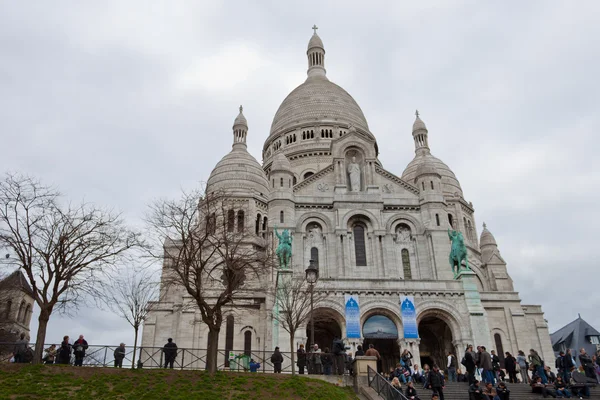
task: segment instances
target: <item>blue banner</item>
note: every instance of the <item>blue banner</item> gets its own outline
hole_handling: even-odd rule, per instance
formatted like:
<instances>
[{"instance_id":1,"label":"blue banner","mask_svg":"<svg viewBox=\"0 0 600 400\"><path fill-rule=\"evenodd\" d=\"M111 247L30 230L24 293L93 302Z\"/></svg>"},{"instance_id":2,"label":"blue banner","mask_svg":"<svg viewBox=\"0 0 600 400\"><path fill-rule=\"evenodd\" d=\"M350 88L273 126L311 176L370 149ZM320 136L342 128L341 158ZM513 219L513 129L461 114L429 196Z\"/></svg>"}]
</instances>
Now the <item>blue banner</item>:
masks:
<instances>
[{"instance_id":1,"label":"blue banner","mask_svg":"<svg viewBox=\"0 0 600 400\"><path fill-rule=\"evenodd\" d=\"M404 338L419 338L418 329L416 321L416 311L414 303L414 296L400 296L400 306L402 319L404 330Z\"/></svg>"},{"instance_id":2,"label":"blue banner","mask_svg":"<svg viewBox=\"0 0 600 400\"><path fill-rule=\"evenodd\" d=\"M346 335L348 339L361 337L360 320L360 311L359 304L358 295L351 295L345 294L345 308L346 330Z\"/></svg>"}]
</instances>

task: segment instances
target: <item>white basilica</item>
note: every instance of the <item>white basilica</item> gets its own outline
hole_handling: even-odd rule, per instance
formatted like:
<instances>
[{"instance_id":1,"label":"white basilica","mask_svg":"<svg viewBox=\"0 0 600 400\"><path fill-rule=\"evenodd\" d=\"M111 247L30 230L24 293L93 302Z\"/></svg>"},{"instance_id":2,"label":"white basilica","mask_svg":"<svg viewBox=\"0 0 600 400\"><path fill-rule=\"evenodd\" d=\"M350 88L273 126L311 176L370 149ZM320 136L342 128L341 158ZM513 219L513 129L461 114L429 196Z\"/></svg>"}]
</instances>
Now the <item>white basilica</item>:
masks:
<instances>
[{"instance_id":1,"label":"white basilica","mask_svg":"<svg viewBox=\"0 0 600 400\"><path fill-rule=\"evenodd\" d=\"M446 164L432 154L426 124L417 116L412 128L415 155L401 175L385 169L379 160L379 146L359 105L344 89L329 80L325 67L325 50L322 41L315 31L308 44L308 77L283 100L273 119L270 132L264 143L262 166L246 149L248 123L241 110L233 124L233 148L214 168L207 183L207 190L226 190L236 205L236 223L264 237L273 239L273 228L289 229L293 237L292 261L294 274L303 275L310 259L314 259L319 269L319 280L314 290L328 291L328 301L314 311L328 318L315 324L315 340L321 348L330 347L334 336L339 335L352 347L373 342L389 364L398 361L399 350L409 348L418 364L436 362L442 364L446 351L453 350L461 356L467 344L482 344L500 354L536 348L545 360L554 360L547 324L540 305L522 305L493 236L485 226L478 240L473 204L466 200L457 177ZM275 329L272 316L275 273L265 286L255 285L244 293L238 310L229 310L219 341L219 349L270 353L276 345L289 352L289 341L283 329ZM181 309L184 293L175 291L152 310L145 322L142 347L161 347L170 336L182 348L206 349L208 331L195 310ZM347 339L344 306L344 294L358 295L362 328L374 317L385 326L393 326L388 331L361 329L361 339ZM473 271L455 278L449 263L450 242L447 229L462 231L468 252L468 263ZM405 339L399 304L399 295L414 296L419 338ZM310 327L305 327L296 336L296 346L310 338Z\"/></svg>"}]
</instances>

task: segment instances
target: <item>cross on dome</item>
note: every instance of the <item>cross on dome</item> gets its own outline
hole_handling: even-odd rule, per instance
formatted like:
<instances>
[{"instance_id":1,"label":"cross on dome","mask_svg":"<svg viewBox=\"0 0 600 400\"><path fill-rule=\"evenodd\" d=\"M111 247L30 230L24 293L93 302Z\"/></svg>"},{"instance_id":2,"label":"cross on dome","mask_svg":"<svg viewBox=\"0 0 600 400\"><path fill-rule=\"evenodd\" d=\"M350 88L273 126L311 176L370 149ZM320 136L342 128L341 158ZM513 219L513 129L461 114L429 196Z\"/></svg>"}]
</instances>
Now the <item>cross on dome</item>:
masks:
<instances>
[{"instance_id":1,"label":"cross on dome","mask_svg":"<svg viewBox=\"0 0 600 400\"><path fill-rule=\"evenodd\" d=\"M239 112L242 113L243 111L243 107L241 104L239 107Z\"/></svg>"},{"instance_id":2,"label":"cross on dome","mask_svg":"<svg viewBox=\"0 0 600 400\"><path fill-rule=\"evenodd\" d=\"M316 32L318 28L315 23L312 28L314 32L315 36L316 34Z\"/></svg>"},{"instance_id":3,"label":"cross on dome","mask_svg":"<svg viewBox=\"0 0 600 400\"><path fill-rule=\"evenodd\" d=\"M419 113L418 108L415 113L416 117L418 118L420 114Z\"/></svg>"}]
</instances>

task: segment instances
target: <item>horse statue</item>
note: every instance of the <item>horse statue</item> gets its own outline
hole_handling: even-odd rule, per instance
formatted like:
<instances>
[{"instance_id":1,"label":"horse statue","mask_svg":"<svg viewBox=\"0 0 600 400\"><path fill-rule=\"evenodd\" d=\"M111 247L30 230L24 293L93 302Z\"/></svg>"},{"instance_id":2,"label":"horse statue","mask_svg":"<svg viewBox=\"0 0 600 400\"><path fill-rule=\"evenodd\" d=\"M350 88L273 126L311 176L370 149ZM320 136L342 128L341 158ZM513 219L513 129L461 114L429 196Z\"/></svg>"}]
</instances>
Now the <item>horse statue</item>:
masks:
<instances>
[{"instance_id":1,"label":"horse statue","mask_svg":"<svg viewBox=\"0 0 600 400\"><path fill-rule=\"evenodd\" d=\"M464 243L464 238L461 232L453 230L448 229L448 235L451 241L451 249L449 257L449 261L455 278L457 277L461 269L461 266L463 259L465 263L465 269L470 270L469 265L468 267L467 251L466 247Z\"/></svg>"},{"instance_id":2,"label":"horse statue","mask_svg":"<svg viewBox=\"0 0 600 400\"><path fill-rule=\"evenodd\" d=\"M278 258L279 262L279 267L283 269L288 269L290 266L290 262L292 254L292 238L290 234L288 229L284 229L280 235L277 231L277 229L275 226L274 231L276 236L279 240L279 243L276 249L276 254Z\"/></svg>"}]
</instances>

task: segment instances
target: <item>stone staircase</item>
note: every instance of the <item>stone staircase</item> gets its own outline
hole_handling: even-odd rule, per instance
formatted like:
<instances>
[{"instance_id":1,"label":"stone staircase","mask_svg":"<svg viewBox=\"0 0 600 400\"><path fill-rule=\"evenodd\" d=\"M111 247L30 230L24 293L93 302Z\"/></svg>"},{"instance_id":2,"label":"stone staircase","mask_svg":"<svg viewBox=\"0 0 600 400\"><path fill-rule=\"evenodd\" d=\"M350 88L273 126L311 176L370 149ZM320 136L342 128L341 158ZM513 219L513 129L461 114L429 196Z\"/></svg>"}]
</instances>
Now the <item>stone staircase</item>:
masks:
<instances>
[{"instance_id":1,"label":"stone staircase","mask_svg":"<svg viewBox=\"0 0 600 400\"><path fill-rule=\"evenodd\" d=\"M469 400L468 389L468 385L464 383L447 382L444 392L445 400ZM519 384L506 384L511 392L510 397L511 400L538 400L544 398L539 394L533 394L529 385ZM431 391L424 389L419 390L417 387L419 395L422 400L429 400L431 397ZM590 399L600 399L600 387L591 388L591 395Z\"/></svg>"}]
</instances>

